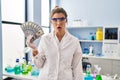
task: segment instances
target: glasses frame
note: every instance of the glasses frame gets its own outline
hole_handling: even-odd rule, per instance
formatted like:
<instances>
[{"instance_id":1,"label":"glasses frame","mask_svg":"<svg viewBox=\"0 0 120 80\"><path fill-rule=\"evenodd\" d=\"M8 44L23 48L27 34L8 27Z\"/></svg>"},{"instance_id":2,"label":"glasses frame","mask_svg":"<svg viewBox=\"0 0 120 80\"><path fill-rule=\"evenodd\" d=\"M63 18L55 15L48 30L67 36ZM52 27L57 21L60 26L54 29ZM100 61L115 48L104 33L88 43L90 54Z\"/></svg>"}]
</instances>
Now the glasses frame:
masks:
<instances>
[{"instance_id":1,"label":"glasses frame","mask_svg":"<svg viewBox=\"0 0 120 80\"><path fill-rule=\"evenodd\" d=\"M62 22L66 20L66 18L64 17L60 17L62 18L51 18L52 21L55 22L59 21Z\"/></svg>"}]
</instances>

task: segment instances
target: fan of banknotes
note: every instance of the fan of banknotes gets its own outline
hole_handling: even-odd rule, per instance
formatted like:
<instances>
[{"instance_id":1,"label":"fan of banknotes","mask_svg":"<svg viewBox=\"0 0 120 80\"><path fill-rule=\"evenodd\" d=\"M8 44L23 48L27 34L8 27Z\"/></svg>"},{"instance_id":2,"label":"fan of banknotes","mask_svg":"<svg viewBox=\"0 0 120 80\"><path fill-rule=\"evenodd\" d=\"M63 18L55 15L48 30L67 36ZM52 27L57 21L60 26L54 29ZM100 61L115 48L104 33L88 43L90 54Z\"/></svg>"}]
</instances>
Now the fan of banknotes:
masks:
<instances>
[{"instance_id":1,"label":"fan of banknotes","mask_svg":"<svg viewBox=\"0 0 120 80\"><path fill-rule=\"evenodd\" d=\"M32 22L28 21L30 22L26 22L21 25L21 27L25 35L25 37L30 36L28 35L33 35L32 39L29 41L33 42L34 41L43 35L44 33L41 27L42 26L40 26L36 23Z\"/></svg>"}]
</instances>

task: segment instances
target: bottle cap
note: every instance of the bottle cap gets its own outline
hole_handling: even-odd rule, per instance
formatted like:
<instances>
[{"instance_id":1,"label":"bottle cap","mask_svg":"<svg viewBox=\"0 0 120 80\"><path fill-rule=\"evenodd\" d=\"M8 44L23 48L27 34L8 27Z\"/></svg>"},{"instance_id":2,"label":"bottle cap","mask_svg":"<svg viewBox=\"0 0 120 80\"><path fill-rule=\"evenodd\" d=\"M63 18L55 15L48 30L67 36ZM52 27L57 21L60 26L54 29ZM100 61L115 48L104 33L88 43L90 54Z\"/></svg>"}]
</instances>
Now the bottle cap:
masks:
<instances>
[{"instance_id":1,"label":"bottle cap","mask_svg":"<svg viewBox=\"0 0 120 80\"><path fill-rule=\"evenodd\" d=\"M88 63L87 66L87 68L90 68L91 67Z\"/></svg>"},{"instance_id":2,"label":"bottle cap","mask_svg":"<svg viewBox=\"0 0 120 80\"><path fill-rule=\"evenodd\" d=\"M19 62L19 59L16 59L16 62Z\"/></svg>"},{"instance_id":3,"label":"bottle cap","mask_svg":"<svg viewBox=\"0 0 120 80\"><path fill-rule=\"evenodd\" d=\"M103 30L101 28L97 28L97 30Z\"/></svg>"}]
</instances>

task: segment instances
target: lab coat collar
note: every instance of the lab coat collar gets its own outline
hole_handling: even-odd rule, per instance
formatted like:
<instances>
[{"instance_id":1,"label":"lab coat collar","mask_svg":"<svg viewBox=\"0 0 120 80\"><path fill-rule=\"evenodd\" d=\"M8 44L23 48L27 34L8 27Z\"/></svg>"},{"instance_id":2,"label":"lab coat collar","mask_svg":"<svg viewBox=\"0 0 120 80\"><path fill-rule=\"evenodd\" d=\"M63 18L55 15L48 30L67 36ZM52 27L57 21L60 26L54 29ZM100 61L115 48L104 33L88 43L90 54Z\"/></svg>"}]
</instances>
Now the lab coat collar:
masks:
<instances>
[{"instance_id":1,"label":"lab coat collar","mask_svg":"<svg viewBox=\"0 0 120 80\"><path fill-rule=\"evenodd\" d=\"M61 48L66 48L64 47L70 44L71 36L71 34L66 30L65 34L62 39L61 42L58 42L55 37L56 35L55 36L54 31L50 33L51 37L50 35L50 40L54 41L54 43L57 47L59 43L62 43Z\"/></svg>"}]
</instances>

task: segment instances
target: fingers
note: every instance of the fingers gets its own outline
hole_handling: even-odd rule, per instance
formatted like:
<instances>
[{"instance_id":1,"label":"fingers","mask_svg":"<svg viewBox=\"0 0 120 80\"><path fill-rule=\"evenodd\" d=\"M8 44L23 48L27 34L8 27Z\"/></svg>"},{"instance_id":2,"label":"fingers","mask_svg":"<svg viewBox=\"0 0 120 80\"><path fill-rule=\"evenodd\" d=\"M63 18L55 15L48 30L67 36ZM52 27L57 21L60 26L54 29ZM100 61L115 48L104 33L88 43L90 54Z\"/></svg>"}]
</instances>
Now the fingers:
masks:
<instances>
[{"instance_id":1,"label":"fingers","mask_svg":"<svg viewBox=\"0 0 120 80\"><path fill-rule=\"evenodd\" d=\"M31 44L31 40L33 36L34 35L29 35L28 37L27 35L26 44L28 46Z\"/></svg>"},{"instance_id":2,"label":"fingers","mask_svg":"<svg viewBox=\"0 0 120 80\"><path fill-rule=\"evenodd\" d=\"M33 35L29 35L27 38L27 41L30 42L31 38L32 40Z\"/></svg>"},{"instance_id":3,"label":"fingers","mask_svg":"<svg viewBox=\"0 0 120 80\"><path fill-rule=\"evenodd\" d=\"M34 49L32 53L33 53L33 56L36 56L38 54L38 50L36 49Z\"/></svg>"},{"instance_id":4,"label":"fingers","mask_svg":"<svg viewBox=\"0 0 120 80\"><path fill-rule=\"evenodd\" d=\"M26 45L29 47L33 49L36 49L37 48L35 44L32 42L31 41L33 37L33 35L29 35L26 40Z\"/></svg>"}]
</instances>

